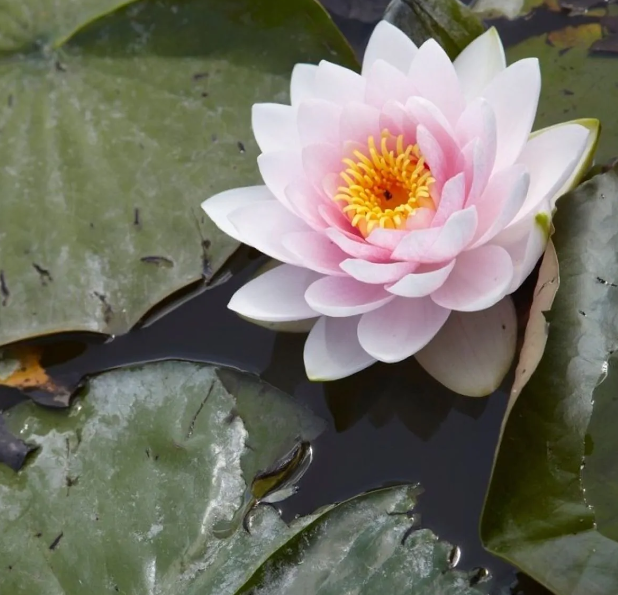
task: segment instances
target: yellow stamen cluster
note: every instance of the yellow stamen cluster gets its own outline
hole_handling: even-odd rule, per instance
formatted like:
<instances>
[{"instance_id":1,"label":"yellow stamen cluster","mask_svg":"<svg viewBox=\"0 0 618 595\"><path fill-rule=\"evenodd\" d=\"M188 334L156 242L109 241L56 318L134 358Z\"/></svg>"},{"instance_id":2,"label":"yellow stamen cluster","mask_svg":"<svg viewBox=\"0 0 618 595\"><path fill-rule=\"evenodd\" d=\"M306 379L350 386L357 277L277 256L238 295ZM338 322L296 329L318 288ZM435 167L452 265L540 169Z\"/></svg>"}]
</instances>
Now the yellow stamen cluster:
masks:
<instances>
[{"instance_id":1,"label":"yellow stamen cluster","mask_svg":"<svg viewBox=\"0 0 618 595\"><path fill-rule=\"evenodd\" d=\"M382 132L379 148L376 144L373 135L368 138L367 155L357 149L352 153L357 160L346 158L342 162L348 167L339 174L345 184L339 187L333 199L343 204L342 210L348 217L353 225L366 237L377 227L396 229L405 229L406 220L420 207L436 209L430 194L430 186L435 182L417 144L404 146L403 134L395 137L386 129Z\"/></svg>"}]
</instances>

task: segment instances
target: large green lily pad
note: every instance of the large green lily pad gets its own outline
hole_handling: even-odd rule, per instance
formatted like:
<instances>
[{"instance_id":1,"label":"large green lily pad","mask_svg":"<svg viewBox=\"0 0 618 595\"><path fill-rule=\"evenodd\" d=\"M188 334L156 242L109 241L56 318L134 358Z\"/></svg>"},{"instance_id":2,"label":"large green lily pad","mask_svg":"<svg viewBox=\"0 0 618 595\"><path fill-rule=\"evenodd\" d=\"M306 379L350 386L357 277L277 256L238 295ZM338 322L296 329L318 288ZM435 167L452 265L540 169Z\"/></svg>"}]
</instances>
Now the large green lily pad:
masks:
<instances>
[{"instance_id":1,"label":"large green lily pad","mask_svg":"<svg viewBox=\"0 0 618 595\"><path fill-rule=\"evenodd\" d=\"M257 149L250 128L250 108L254 102L287 100L290 74L296 62L316 62L324 58L348 65L355 64L352 52L323 9L313 0L225 0L147 1L5 0L0 13L0 345L32 336L62 331L92 331L110 334L124 333L164 297L217 271L238 245L215 228L198 207L203 199L229 187L260 183L256 163Z\"/></svg>"},{"instance_id":2,"label":"large green lily pad","mask_svg":"<svg viewBox=\"0 0 618 595\"><path fill-rule=\"evenodd\" d=\"M618 238L615 231L618 214L618 170L613 170L594 178L560 200L554 221L556 230L554 240L558 259L560 282L551 309L546 315L549 325L546 347L537 368L512 404L504 427L482 520L482 537L489 550L515 564L558 595L606 595L618 592L618 442L616 430L618 425L616 352L618 348ZM540 297L548 280L542 280L538 290Z\"/></svg>"},{"instance_id":3,"label":"large green lily pad","mask_svg":"<svg viewBox=\"0 0 618 595\"><path fill-rule=\"evenodd\" d=\"M414 530L402 545L418 490L406 485L370 493L286 525L272 509L260 506L251 517L251 534L239 528L222 540L212 533L238 510L248 482L299 439L313 440L323 427L318 419L296 402L248 374L203 364L167 362L109 372L95 378L68 411L56 412L25 404L12 410L7 423L20 437L41 447L18 474L0 465L0 591L18 595L76 595L80 593L157 593L161 595L228 595L244 593L333 593L354 592L366 595L385 592L427 595L475 595L481 591L469 586L470 574L450 569L456 554L428 530Z\"/></svg>"}]
</instances>

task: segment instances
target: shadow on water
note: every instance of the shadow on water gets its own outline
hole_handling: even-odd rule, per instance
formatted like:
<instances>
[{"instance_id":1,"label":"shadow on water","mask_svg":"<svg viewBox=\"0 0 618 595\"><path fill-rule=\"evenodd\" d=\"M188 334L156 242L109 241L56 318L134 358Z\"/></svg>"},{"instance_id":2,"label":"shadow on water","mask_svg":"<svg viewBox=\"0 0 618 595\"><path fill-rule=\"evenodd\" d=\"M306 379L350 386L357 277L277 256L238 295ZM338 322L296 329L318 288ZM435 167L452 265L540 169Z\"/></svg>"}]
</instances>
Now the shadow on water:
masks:
<instances>
[{"instance_id":1,"label":"shadow on water","mask_svg":"<svg viewBox=\"0 0 618 595\"><path fill-rule=\"evenodd\" d=\"M390 366L376 365L352 378L324 385L308 382L302 363L304 336L277 334L243 321L225 307L231 296L253 273L264 260L245 252L243 269L226 282L204 292L154 323L104 344L93 344L69 361L48 362L54 377L91 373L117 366L171 357L221 363L260 373L264 379L285 391L297 395L318 414L330 421L329 428L315 443L315 460L302 481L300 492L282 504L285 518L310 512L322 505L345 499L365 490L397 481L418 482L425 488L417 510L421 516L421 524L462 549L461 568L487 567L492 573L496 592L526 595L541 595L549 593L526 577L517 577L513 568L485 551L478 536L478 524L507 397L500 391L488 399L469 399L455 395L434 382L412 361ZM367 40L373 25L336 16L335 20L360 53ZM15 401L15 395L0 391L0 409Z\"/></svg>"}]
</instances>

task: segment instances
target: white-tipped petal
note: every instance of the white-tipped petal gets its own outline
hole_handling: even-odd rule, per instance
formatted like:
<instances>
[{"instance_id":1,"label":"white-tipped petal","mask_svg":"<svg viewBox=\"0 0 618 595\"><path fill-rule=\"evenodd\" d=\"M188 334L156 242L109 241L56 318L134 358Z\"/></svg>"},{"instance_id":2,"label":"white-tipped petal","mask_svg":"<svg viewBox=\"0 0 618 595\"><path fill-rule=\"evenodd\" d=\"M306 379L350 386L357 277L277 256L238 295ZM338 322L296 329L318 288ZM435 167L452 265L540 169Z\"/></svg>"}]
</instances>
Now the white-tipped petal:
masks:
<instances>
[{"instance_id":1,"label":"white-tipped petal","mask_svg":"<svg viewBox=\"0 0 618 595\"><path fill-rule=\"evenodd\" d=\"M244 241L240 236L237 230L229 220L229 215L234 211L240 208L270 200L275 200L275 198L268 188L263 186L242 187L224 191L205 200L201 205L202 208L211 220L225 233L240 242Z\"/></svg>"},{"instance_id":2,"label":"white-tipped petal","mask_svg":"<svg viewBox=\"0 0 618 595\"><path fill-rule=\"evenodd\" d=\"M493 109L496 118L497 128L497 148L494 171L498 171L503 168L513 164L519 156L528 138L536 115L541 85L541 78L538 58L527 58L514 63L496 76L483 92L483 96Z\"/></svg>"},{"instance_id":3,"label":"white-tipped petal","mask_svg":"<svg viewBox=\"0 0 618 595\"><path fill-rule=\"evenodd\" d=\"M516 164L493 174L480 198L475 202L479 216L479 222L474 241L471 248L475 248L488 242L512 222L521 209L528 194L530 177L525 167L521 164Z\"/></svg>"},{"instance_id":4,"label":"white-tipped petal","mask_svg":"<svg viewBox=\"0 0 618 595\"><path fill-rule=\"evenodd\" d=\"M505 229L492 240L492 244L501 246L508 251L513 263L514 271L513 277L507 295L516 290L530 274L546 248L551 229L551 215L548 204L544 209L534 214Z\"/></svg>"},{"instance_id":5,"label":"white-tipped petal","mask_svg":"<svg viewBox=\"0 0 618 595\"><path fill-rule=\"evenodd\" d=\"M290 183L301 178L303 174L301 158L299 152L283 151L264 153L258 156L257 162L260 173L266 185L271 192L285 207L294 212L293 208L290 204L286 194L286 190Z\"/></svg>"},{"instance_id":6,"label":"white-tipped petal","mask_svg":"<svg viewBox=\"0 0 618 595\"><path fill-rule=\"evenodd\" d=\"M298 257L290 253L282 244L282 239L285 233L311 231L308 225L301 219L293 214L277 201L273 200L253 204L236 209L228 216L228 220L234 226L241 241L282 262L290 264L300 264Z\"/></svg>"},{"instance_id":7,"label":"white-tipped petal","mask_svg":"<svg viewBox=\"0 0 618 595\"><path fill-rule=\"evenodd\" d=\"M362 74L366 75L377 60L384 60L402 72L407 73L414 57L418 51L417 47L406 34L393 25L383 20L378 23L374 29L365 51L362 68Z\"/></svg>"},{"instance_id":8,"label":"white-tipped petal","mask_svg":"<svg viewBox=\"0 0 618 595\"><path fill-rule=\"evenodd\" d=\"M389 363L400 361L412 355L429 343L446 321L450 312L432 302L430 298L411 299L398 297L386 306L363 315L358 327L358 338L363 349L378 360Z\"/></svg>"},{"instance_id":9,"label":"white-tipped petal","mask_svg":"<svg viewBox=\"0 0 618 595\"><path fill-rule=\"evenodd\" d=\"M274 103L259 103L252 106L252 129L257 143L262 152L267 152L298 149L299 140L296 121L297 117L297 109L293 107Z\"/></svg>"},{"instance_id":10,"label":"white-tipped petal","mask_svg":"<svg viewBox=\"0 0 618 595\"><path fill-rule=\"evenodd\" d=\"M333 144L339 143L340 139L338 131L342 111L342 107L327 101L319 99L310 99L302 102L298 107L297 128L300 142L303 146L322 143Z\"/></svg>"},{"instance_id":11,"label":"white-tipped petal","mask_svg":"<svg viewBox=\"0 0 618 595\"><path fill-rule=\"evenodd\" d=\"M382 286L362 283L350 277L335 277L327 276L313 283L306 291L305 298L310 306L315 310L327 316L336 317L348 317L364 313L378 308L392 300L395 296L385 291Z\"/></svg>"},{"instance_id":12,"label":"white-tipped petal","mask_svg":"<svg viewBox=\"0 0 618 595\"><path fill-rule=\"evenodd\" d=\"M408 75L419 91L420 95L439 107L450 123L454 126L459 118L464 108L465 104L459 81L452 62L440 45L433 39L428 39L419 49L413 60Z\"/></svg>"},{"instance_id":13,"label":"white-tipped petal","mask_svg":"<svg viewBox=\"0 0 618 595\"><path fill-rule=\"evenodd\" d=\"M537 209L539 205L547 201L552 209L558 197L569 189L575 177L581 173L582 162L588 159L587 149L590 150L592 138L596 136L590 129L577 123L566 123L545 129L534 134L526 144L518 160L522 164L527 168L530 174L530 186L526 200L515 217L514 222L519 221Z\"/></svg>"},{"instance_id":14,"label":"white-tipped petal","mask_svg":"<svg viewBox=\"0 0 618 595\"><path fill-rule=\"evenodd\" d=\"M487 245L465 252L459 255L453 270L443 285L431 294L431 298L439 305L452 310L465 311L475 311L487 308L495 304L506 295L514 275L514 267L509 253L503 247L491 245Z\"/></svg>"},{"instance_id":15,"label":"white-tipped petal","mask_svg":"<svg viewBox=\"0 0 618 595\"><path fill-rule=\"evenodd\" d=\"M418 298L426 296L432 293L444 284L453 269L455 265L455 260L453 260L440 268L412 273L407 275L394 284L385 287L389 292L399 296L410 298Z\"/></svg>"},{"instance_id":16,"label":"white-tipped petal","mask_svg":"<svg viewBox=\"0 0 618 595\"><path fill-rule=\"evenodd\" d=\"M302 101L314 96L313 85L314 87L315 77L318 67L317 65L299 63L294 66L291 76L290 91L291 105L296 106Z\"/></svg>"},{"instance_id":17,"label":"white-tipped petal","mask_svg":"<svg viewBox=\"0 0 618 595\"><path fill-rule=\"evenodd\" d=\"M345 318L320 318L313 327L306 341L304 351L304 361L307 375L310 380L317 381L331 381L349 376L364 369L373 364L376 360L364 351L358 342L357 329L360 316Z\"/></svg>"},{"instance_id":18,"label":"white-tipped petal","mask_svg":"<svg viewBox=\"0 0 618 595\"><path fill-rule=\"evenodd\" d=\"M469 102L481 94L487 85L502 71L506 68L506 60L503 45L495 27L492 27L469 44L459 55L453 63L458 76L465 99Z\"/></svg>"},{"instance_id":19,"label":"white-tipped petal","mask_svg":"<svg viewBox=\"0 0 618 595\"><path fill-rule=\"evenodd\" d=\"M415 264L406 262L376 263L360 259L347 259L340 263L340 268L355 279L364 283L379 284L394 283L412 271L416 268Z\"/></svg>"},{"instance_id":20,"label":"white-tipped petal","mask_svg":"<svg viewBox=\"0 0 618 595\"><path fill-rule=\"evenodd\" d=\"M403 237L393 252L393 259L406 260L419 263L439 263L449 261L455 257L466 248L473 238L477 225L477 212L475 207L470 207L452 214L442 227L431 228L423 230L413 231Z\"/></svg>"},{"instance_id":21,"label":"white-tipped petal","mask_svg":"<svg viewBox=\"0 0 618 595\"><path fill-rule=\"evenodd\" d=\"M341 269L340 265L348 256L324 234L319 232L312 231L310 232L294 232L283 235L282 242L283 246L291 253L295 255L301 265L317 272L329 275L337 275L344 276L345 272Z\"/></svg>"},{"instance_id":22,"label":"white-tipped petal","mask_svg":"<svg viewBox=\"0 0 618 595\"><path fill-rule=\"evenodd\" d=\"M230 309L245 317L262 321L277 322L284 322L316 318L318 315L307 303L304 297L305 290L320 277L318 273L302 268L284 264L269 271L250 281L239 289L232 297L228 305Z\"/></svg>"},{"instance_id":23,"label":"white-tipped petal","mask_svg":"<svg viewBox=\"0 0 618 595\"><path fill-rule=\"evenodd\" d=\"M429 344L415 355L416 359L427 372L446 387L460 394L473 397L487 396L497 389L510 369L516 351L517 321L514 307L511 298L507 297L490 308L477 312L452 312L446 323Z\"/></svg>"},{"instance_id":24,"label":"white-tipped petal","mask_svg":"<svg viewBox=\"0 0 618 595\"><path fill-rule=\"evenodd\" d=\"M366 81L362 76L347 68L322 60L319 65L315 76L314 85L315 96L342 106L350 102L361 102L364 100L366 85Z\"/></svg>"}]
</instances>

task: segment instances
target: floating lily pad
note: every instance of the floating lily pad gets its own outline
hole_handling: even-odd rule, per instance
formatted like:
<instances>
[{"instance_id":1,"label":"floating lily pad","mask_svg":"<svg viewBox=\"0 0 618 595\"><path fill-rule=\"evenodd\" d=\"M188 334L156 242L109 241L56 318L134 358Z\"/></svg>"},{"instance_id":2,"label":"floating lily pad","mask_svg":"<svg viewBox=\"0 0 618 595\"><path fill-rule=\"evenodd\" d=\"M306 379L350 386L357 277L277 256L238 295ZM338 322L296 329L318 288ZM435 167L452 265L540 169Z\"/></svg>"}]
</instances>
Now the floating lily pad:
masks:
<instances>
[{"instance_id":1,"label":"floating lily pad","mask_svg":"<svg viewBox=\"0 0 618 595\"><path fill-rule=\"evenodd\" d=\"M482 520L482 538L490 551L510 561L558 595L605 595L618 592L618 473L616 428L618 424L618 368L616 364L618 340L618 237L615 230L618 213L618 171L613 170L594 178L560 200L554 222L556 230L554 240L559 266L559 287L551 306L556 284L550 261L537 289L538 299L552 309L545 315L549 324L546 348L537 367L523 390L518 383L504 428ZM540 334L527 333L523 356L534 363L539 358L534 355ZM543 288L548 281L552 286Z\"/></svg>"},{"instance_id":2,"label":"floating lily pad","mask_svg":"<svg viewBox=\"0 0 618 595\"><path fill-rule=\"evenodd\" d=\"M156 593L163 595L266 593L311 593L372 595L380 591L421 595L476 595L483 590L468 586L477 576L452 569L458 552L427 530L409 530L418 488L401 486L373 492L285 524L273 509L259 506L251 515L250 534L239 527L225 539L217 538L213 529L236 514L249 481L298 439L312 441L324 426L300 404L250 375L230 369L183 362L165 362L106 373L95 378L68 411L50 411L26 403L12 410L8 422L13 432L40 447L18 474L0 466L0 588L14 595L69 595L81 593Z\"/></svg>"},{"instance_id":3,"label":"floating lily pad","mask_svg":"<svg viewBox=\"0 0 618 595\"><path fill-rule=\"evenodd\" d=\"M313 0L203 0L140 2L11 0L3 3L0 31L0 345L29 337L62 331L92 331L109 334L125 333L152 307L170 294L212 275L238 246L207 219L198 206L205 198L226 188L258 183L257 150L250 128L251 105L256 101L287 101L290 73L295 63L327 59L353 66L352 52L323 9Z\"/></svg>"}]
</instances>

